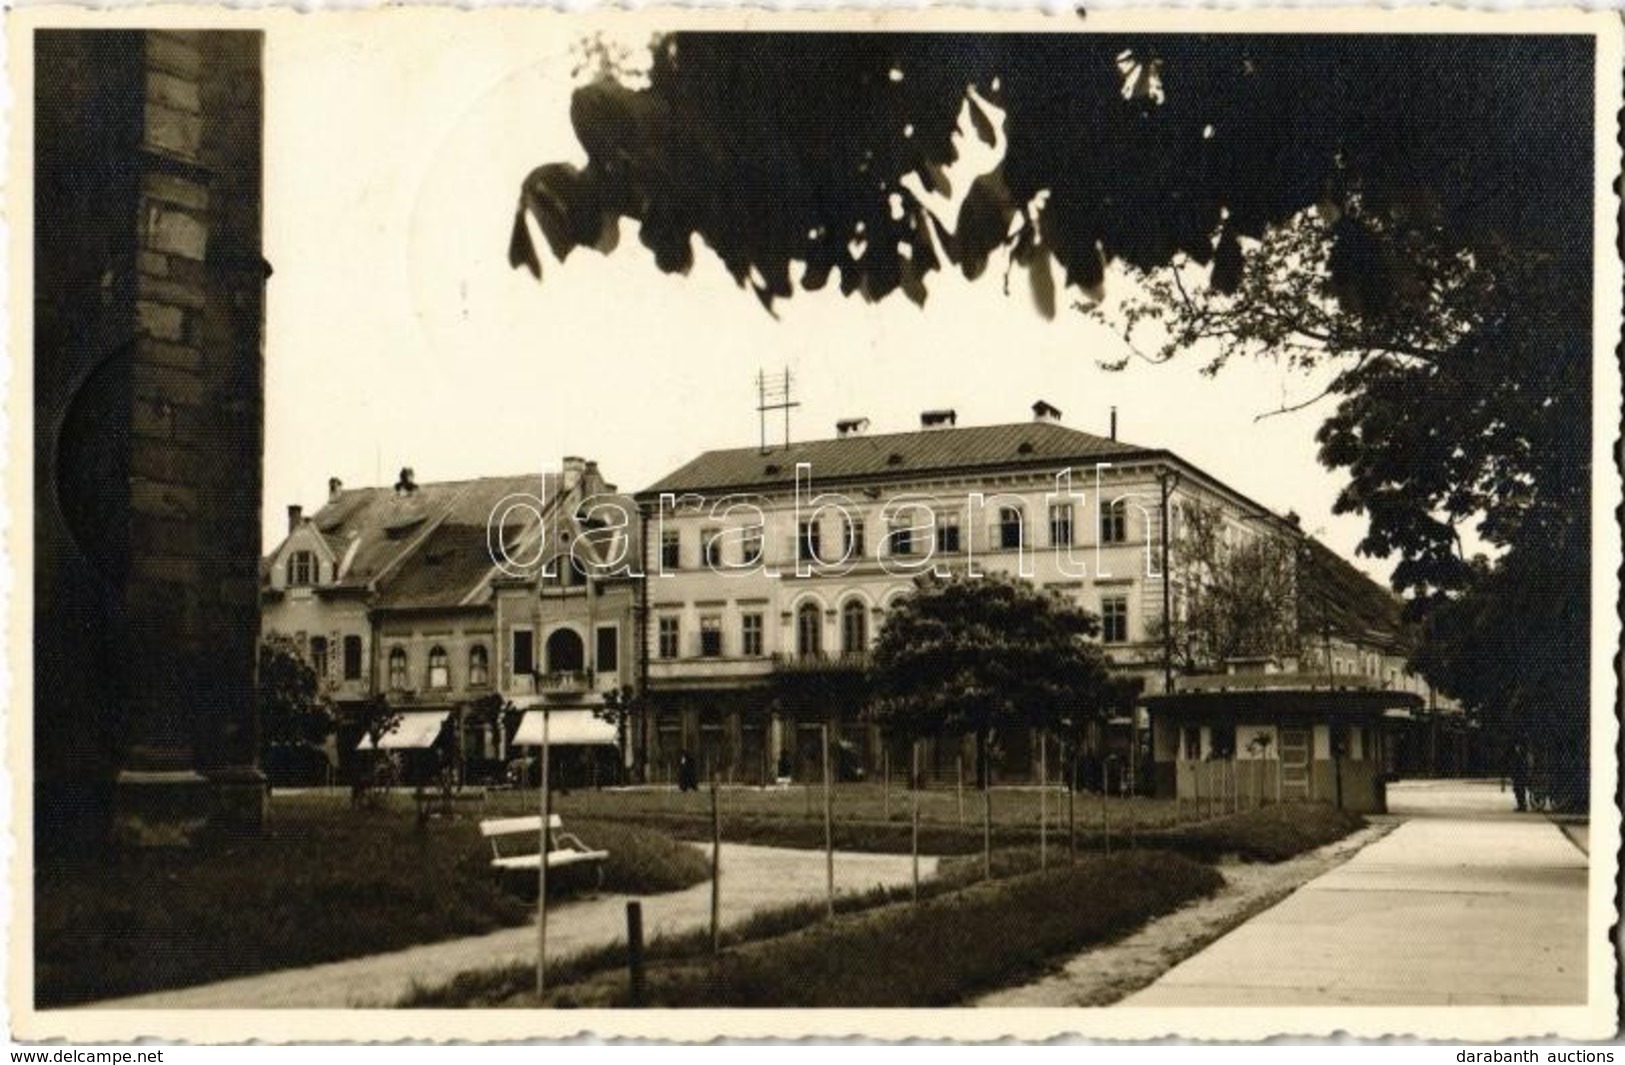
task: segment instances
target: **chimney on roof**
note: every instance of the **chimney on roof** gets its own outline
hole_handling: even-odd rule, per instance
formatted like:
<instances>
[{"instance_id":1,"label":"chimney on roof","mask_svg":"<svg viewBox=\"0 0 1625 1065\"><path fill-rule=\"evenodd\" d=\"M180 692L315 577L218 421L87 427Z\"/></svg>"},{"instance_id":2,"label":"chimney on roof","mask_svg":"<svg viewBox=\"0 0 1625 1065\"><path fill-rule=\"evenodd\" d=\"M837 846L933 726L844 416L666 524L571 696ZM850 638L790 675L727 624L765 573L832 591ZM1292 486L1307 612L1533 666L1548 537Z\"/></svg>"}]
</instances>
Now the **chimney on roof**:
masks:
<instances>
[{"instance_id":1,"label":"chimney on roof","mask_svg":"<svg viewBox=\"0 0 1625 1065\"><path fill-rule=\"evenodd\" d=\"M842 438L852 437L862 435L867 431L870 425L870 420L865 417L839 419L836 424L837 437Z\"/></svg>"},{"instance_id":2,"label":"chimney on roof","mask_svg":"<svg viewBox=\"0 0 1625 1065\"><path fill-rule=\"evenodd\" d=\"M952 409L924 410L920 416L920 425L922 430L930 430L945 429L954 427L957 421L956 411Z\"/></svg>"},{"instance_id":3,"label":"chimney on roof","mask_svg":"<svg viewBox=\"0 0 1625 1065\"><path fill-rule=\"evenodd\" d=\"M1114 405L1110 407L1109 439L1113 441L1117 441L1117 407Z\"/></svg>"},{"instance_id":4,"label":"chimney on roof","mask_svg":"<svg viewBox=\"0 0 1625 1065\"><path fill-rule=\"evenodd\" d=\"M288 520L288 531L290 535L298 528L302 521L302 506L298 504L291 504L287 506Z\"/></svg>"},{"instance_id":5,"label":"chimney on roof","mask_svg":"<svg viewBox=\"0 0 1625 1065\"><path fill-rule=\"evenodd\" d=\"M574 490L581 481L586 469L586 461L580 456L565 456L562 461L562 473L561 486L564 491L568 492Z\"/></svg>"},{"instance_id":6,"label":"chimney on roof","mask_svg":"<svg viewBox=\"0 0 1625 1065\"><path fill-rule=\"evenodd\" d=\"M1032 404L1033 421L1037 423L1043 423L1060 424L1062 417L1062 411L1045 401L1041 399Z\"/></svg>"},{"instance_id":7,"label":"chimney on roof","mask_svg":"<svg viewBox=\"0 0 1625 1065\"><path fill-rule=\"evenodd\" d=\"M418 487L415 482L415 473L411 467L404 467L400 470L399 479L394 487L397 495L410 495L416 492Z\"/></svg>"},{"instance_id":8,"label":"chimney on roof","mask_svg":"<svg viewBox=\"0 0 1625 1065\"><path fill-rule=\"evenodd\" d=\"M333 502L338 498L343 489L343 484L340 478L331 476L328 480L328 501Z\"/></svg>"}]
</instances>

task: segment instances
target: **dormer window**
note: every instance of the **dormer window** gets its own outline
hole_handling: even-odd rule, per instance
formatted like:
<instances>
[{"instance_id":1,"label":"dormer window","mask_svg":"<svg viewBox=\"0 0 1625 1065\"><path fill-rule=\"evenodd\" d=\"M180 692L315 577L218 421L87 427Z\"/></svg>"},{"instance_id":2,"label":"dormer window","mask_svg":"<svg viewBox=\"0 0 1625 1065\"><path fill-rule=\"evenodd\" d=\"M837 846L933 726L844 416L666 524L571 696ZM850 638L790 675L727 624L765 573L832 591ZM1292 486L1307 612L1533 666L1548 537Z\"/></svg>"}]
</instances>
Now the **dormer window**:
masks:
<instances>
[{"instance_id":1,"label":"dormer window","mask_svg":"<svg viewBox=\"0 0 1625 1065\"><path fill-rule=\"evenodd\" d=\"M287 559L287 584L291 587L313 586L316 582L316 560L313 552L306 550L292 552Z\"/></svg>"}]
</instances>

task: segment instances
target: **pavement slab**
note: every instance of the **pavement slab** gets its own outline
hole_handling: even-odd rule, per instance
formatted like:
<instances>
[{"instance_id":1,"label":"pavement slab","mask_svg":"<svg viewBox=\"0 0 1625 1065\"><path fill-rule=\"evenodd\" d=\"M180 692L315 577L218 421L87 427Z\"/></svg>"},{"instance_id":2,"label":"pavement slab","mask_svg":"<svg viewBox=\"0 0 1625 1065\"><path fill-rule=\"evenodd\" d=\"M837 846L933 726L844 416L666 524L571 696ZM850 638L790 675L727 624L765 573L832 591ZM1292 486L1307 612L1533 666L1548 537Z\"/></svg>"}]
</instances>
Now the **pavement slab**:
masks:
<instances>
[{"instance_id":1,"label":"pavement slab","mask_svg":"<svg viewBox=\"0 0 1625 1065\"><path fill-rule=\"evenodd\" d=\"M1587 856L1559 826L1536 814L1516 814L1494 783L1437 782L1412 788L1396 787L1391 807L1406 816L1401 825L1342 865L1324 874L1172 969L1121 1004L1132 1006L1250 1005L1313 1006L1357 1004L1404 1005L1578 1005L1587 1002Z\"/></svg>"}]
</instances>

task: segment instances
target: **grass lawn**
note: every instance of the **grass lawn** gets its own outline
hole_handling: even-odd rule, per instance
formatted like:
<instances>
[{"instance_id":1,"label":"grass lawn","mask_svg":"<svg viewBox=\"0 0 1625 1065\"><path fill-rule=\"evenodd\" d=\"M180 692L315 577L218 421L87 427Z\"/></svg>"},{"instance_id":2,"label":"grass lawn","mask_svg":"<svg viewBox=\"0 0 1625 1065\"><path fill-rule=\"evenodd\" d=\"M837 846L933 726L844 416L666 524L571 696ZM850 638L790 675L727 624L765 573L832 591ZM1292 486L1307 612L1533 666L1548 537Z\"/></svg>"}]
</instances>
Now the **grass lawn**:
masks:
<instances>
[{"instance_id":1,"label":"grass lawn","mask_svg":"<svg viewBox=\"0 0 1625 1065\"><path fill-rule=\"evenodd\" d=\"M646 1005L654 1007L839 1008L952 1006L986 990L1021 982L1084 948L1125 934L1148 920L1219 888L1223 878L1212 868L1166 852L1136 851L1080 858L1078 862L941 891L913 906L905 901L859 908L830 921L813 918L790 930L738 944L712 958L700 947L655 961L648 969ZM628 1005L625 970L606 969L550 992L543 1006L600 1008ZM481 1003L524 1007L538 1004L529 989L515 988L508 997Z\"/></svg>"},{"instance_id":2,"label":"grass lawn","mask_svg":"<svg viewBox=\"0 0 1625 1065\"><path fill-rule=\"evenodd\" d=\"M972 918L995 930L994 943L974 945L1002 957L1003 929L1015 929L1016 955L995 979L985 970L959 961L948 967L962 982L952 994L936 983L925 981L920 999L896 1003L897 991L885 991L877 1001L805 999L813 993L798 985L785 1005L837 1005L939 1004L986 990L1020 981L1041 968L1044 957L1022 957L1020 951L1049 949L1044 943L1067 943L1048 955L1066 954L1111 937L1194 896L1211 891L1218 880L1191 872L1192 858L1211 862L1227 856L1275 862L1340 838L1364 825L1364 819L1323 805L1293 804L1252 810L1206 822L1136 834L1141 846L1178 847L1183 855L1146 849L1080 856L1077 864L1089 873L1062 872L1068 862L1063 840L1051 842L1049 872L1038 874L1041 852L1032 845L1001 846L992 853L994 881L1033 876L1061 880L1080 893L1055 903L1020 893L994 893L1006 910ZM734 961L712 972L708 929L650 940L645 952L652 976L659 970L664 990L652 1005L774 1005L744 988L748 981L766 977ZM543 1004L551 1007L626 1005L626 945L618 942L551 964L549 976L555 987ZM524 964L466 973L448 985L421 989L400 1005L416 1008L534 1006L532 966ZM809 902L764 911L722 933L724 949L754 957L774 941L826 927L823 902ZM987 892L980 853L944 858L935 877L922 884L922 900L968 891ZM1087 916L1044 933L1057 937L1033 944L1016 914L1028 912L1017 907L1054 905L1086 909ZM884 908L907 909L907 886L838 896L837 913L854 915ZM1135 917L1120 889L1126 889L1151 909ZM796 964L830 966L831 959L796 956ZM1137 878L1149 870L1172 877L1167 884ZM942 941L937 930L915 930L927 944ZM711 1000L709 988L720 978L727 997ZM874 964L861 950L851 955L855 965ZM602 813L613 796L597 796L594 809ZM915 979L913 975L888 971L893 979ZM836 982L847 988L849 969ZM817 993L840 996L845 990Z\"/></svg>"},{"instance_id":3,"label":"grass lawn","mask_svg":"<svg viewBox=\"0 0 1625 1065\"><path fill-rule=\"evenodd\" d=\"M530 920L535 904L522 898L523 884L500 885L489 870L489 848L477 831L478 815L431 821L420 831L409 801L366 812L350 809L344 796L316 794L275 797L266 835L260 839L211 843L188 849L114 852L91 865L43 857L36 873L36 1001L40 1007L60 1006L359 956L490 931ZM635 824L567 818L565 827L612 854L605 867L605 889L645 894L676 890L707 879L710 867L702 852ZM579 889L585 877L558 876L561 890Z\"/></svg>"}]
</instances>

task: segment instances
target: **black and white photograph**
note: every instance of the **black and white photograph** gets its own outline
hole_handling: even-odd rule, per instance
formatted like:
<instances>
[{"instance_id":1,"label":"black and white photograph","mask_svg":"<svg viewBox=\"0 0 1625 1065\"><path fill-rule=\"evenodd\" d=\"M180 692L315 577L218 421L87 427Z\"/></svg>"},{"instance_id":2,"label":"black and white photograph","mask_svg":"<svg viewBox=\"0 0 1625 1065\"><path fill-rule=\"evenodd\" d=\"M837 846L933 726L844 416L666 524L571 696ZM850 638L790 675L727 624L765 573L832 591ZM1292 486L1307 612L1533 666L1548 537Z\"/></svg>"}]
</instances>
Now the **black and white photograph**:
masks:
<instances>
[{"instance_id":1,"label":"black and white photograph","mask_svg":"<svg viewBox=\"0 0 1625 1065\"><path fill-rule=\"evenodd\" d=\"M923 1038L1613 1040L1620 1029L1617 953L1619 572L1621 19L1577 10L576 11L417 7L343 11L23 8L10 11L9 754L12 782L9 1032L15 1042L604 1039Z\"/></svg>"}]
</instances>

